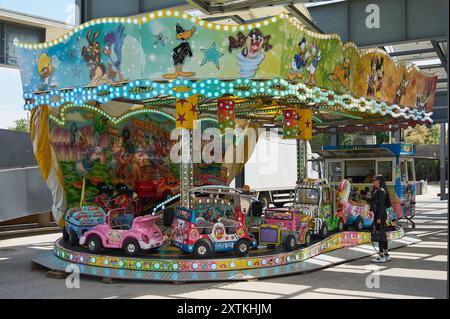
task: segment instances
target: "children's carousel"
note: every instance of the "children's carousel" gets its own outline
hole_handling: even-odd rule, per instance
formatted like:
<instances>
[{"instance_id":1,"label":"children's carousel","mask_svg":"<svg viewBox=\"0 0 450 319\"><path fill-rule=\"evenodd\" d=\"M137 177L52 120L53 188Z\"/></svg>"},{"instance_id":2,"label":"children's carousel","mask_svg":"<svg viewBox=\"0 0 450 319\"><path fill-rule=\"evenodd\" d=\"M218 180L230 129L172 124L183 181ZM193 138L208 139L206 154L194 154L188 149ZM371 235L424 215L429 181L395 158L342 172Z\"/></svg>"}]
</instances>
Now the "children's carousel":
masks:
<instances>
[{"instance_id":1,"label":"children's carousel","mask_svg":"<svg viewBox=\"0 0 450 319\"><path fill-rule=\"evenodd\" d=\"M373 216L366 201L348 199L349 181L344 181L336 188L324 180L311 180L306 177L306 142L313 134L334 131L394 130L418 124L430 124L437 76L424 74L419 69L394 62L386 53L377 49L360 51L353 43L343 44L338 36L311 32L284 14L249 25L221 25L201 20L179 11L166 10L135 17L97 19L78 26L59 39L39 44L17 43L26 109L31 111L31 134L36 158L53 198L52 214L62 229L62 237L56 241L54 250L36 255L33 262L49 269L66 272L70 264L76 264L83 274L101 277L164 281L239 280L290 274L324 267L324 262L314 261L322 255L332 256L327 260L349 260L369 255L370 233L366 230ZM237 189L228 186L242 169L253 150L246 132L271 125L283 128L283 138L297 140L297 158L287 159L297 162L298 183L294 201L289 207L263 209L249 188ZM223 156L234 156L238 147L245 146L242 162L214 161L210 163L194 160L206 147L208 139L196 144L194 135L218 127L220 140L231 134L231 143L225 143ZM414 241L397 225L394 213L390 220L388 236L392 249ZM173 149L182 160L173 161Z\"/></svg>"}]
</instances>

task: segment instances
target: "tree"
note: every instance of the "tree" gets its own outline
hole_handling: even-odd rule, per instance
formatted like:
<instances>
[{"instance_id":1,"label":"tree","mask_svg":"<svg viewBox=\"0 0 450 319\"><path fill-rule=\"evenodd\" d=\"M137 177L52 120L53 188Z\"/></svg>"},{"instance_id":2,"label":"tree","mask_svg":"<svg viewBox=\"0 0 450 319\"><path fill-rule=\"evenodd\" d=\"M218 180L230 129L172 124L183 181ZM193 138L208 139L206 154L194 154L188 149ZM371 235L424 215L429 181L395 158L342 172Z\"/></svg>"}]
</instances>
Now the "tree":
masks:
<instances>
[{"instance_id":1,"label":"tree","mask_svg":"<svg viewBox=\"0 0 450 319\"><path fill-rule=\"evenodd\" d=\"M10 130L24 132L28 132L28 124L26 119L19 119L14 121L15 125L14 127L9 127L8 129Z\"/></svg>"},{"instance_id":2,"label":"tree","mask_svg":"<svg viewBox=\"0 0 450 319\"><path fill-rule=\"evenodd\" d=\"M419 145L422 144L439 144L440 136L440 124L435 124L429 128L424 125L418 125L413 128L409 128L405 129L404 134L404 139L406 143Z\"/></svg>"}]
</instances>

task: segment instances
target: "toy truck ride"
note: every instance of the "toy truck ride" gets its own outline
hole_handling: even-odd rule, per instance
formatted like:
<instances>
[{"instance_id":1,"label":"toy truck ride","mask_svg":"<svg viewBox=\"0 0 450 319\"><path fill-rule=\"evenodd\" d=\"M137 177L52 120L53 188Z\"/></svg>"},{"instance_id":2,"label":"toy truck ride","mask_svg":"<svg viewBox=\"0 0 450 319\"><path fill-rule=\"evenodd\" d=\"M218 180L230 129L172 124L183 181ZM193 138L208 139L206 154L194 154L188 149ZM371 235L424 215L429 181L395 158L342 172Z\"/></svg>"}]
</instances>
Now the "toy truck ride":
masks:
<instances>
[{"instance_id":1,"label":"toy truck ride","mask_svg":"<svg viewBox=\"0 0 450 319\"><path fill-rule=\"evenodd\" d=\"M265 215L263 224L258 229L258 240L260 244L266 245L270 248L281 246L287 251L292 251L299 245L303 245L308 246L312 240L308 228L310 217L301 213L294 208L270 208L265 210Z\"/></svg>"},{"instance_id":2,"label":"toy truck ride","mask_svg":"<svg viewBox=\"0 0 450 319\"><path fill-rule=\"evenodd\" d=\"M337 210L335 208L335 204L336 202L334 189L331 188L326 179L305 179L295 187L294 208L301 213L310 217L309 225L308 227L312 234L317 235L321 238L326 238L330 231L344 231L345 217L343 211Z\"/></svg>"}]
</instances>

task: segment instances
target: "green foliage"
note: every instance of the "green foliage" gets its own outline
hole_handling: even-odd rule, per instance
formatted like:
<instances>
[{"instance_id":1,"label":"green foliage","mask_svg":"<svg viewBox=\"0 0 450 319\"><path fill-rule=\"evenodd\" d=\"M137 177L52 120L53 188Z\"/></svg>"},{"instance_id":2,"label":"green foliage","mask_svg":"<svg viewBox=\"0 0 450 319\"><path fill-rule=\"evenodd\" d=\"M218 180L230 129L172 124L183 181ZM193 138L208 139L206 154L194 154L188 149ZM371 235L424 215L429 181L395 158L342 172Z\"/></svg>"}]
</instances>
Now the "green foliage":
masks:
<instances>
[{"instance_id":1,"label":"green foliage","mask_svg":"<svg viewBox=\"0 0 450 319\"><path fill-rule=\"evenodd\" d=\"M7 128L10 130L24 132L28 132L28 124L26 119L24 119L14 120L15 126Z\"/></svg>"},{"instance_id":2,"label":"green foliage","mask_svg":"<svg viewBox=\"0 0 450 319\"><path fill-rule=\"evenodd\" d=\"M329 145L331 144L331 135L327 134L313 134L312 140L310 142L312 152L315 152L322 149L322 146Z\"/></svg>"},{"instance_id":3,"label":"green foliage","mask_svg":"<svg viewBox=\"0 0 450 319\"><path fill-rule=\"evenodd\" d=\"M440 136L440 124L435 124L429 128L424 125L418 125L413 128L409 128L405 129L404 133L404 137L405 143L420 145L427 144L439 144Z\"/></svg>"},{"instance_id":4,"label":"green foliage","mask_svg":"<svg viewBox=\"0 0 450 319\"><path fill-rule=\"evenodd\" d=\"M416 180L437 181L439 181L440 171L439 162L438 160L424 159L415 159Z\"/></svg>"}]
</instances>

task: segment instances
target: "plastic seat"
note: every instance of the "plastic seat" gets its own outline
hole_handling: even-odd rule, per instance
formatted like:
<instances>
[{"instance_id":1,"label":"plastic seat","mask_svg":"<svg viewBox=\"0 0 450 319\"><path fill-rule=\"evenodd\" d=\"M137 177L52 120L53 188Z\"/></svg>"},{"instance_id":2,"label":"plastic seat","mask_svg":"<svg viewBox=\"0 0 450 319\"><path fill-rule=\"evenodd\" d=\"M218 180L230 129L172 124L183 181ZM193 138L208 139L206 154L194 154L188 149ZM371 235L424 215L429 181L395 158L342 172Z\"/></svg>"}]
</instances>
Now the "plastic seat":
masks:
<instances>
[{"instance_id":1,"label":"plastic seat","mask_svg":"<svg viewBox=\"0 0 450 319\"><path fill-rule=\"evenodd\" d=\"M225 218L220 218L220 220L219 220L225 227L226 233L229 234L235 234L238 226L239 222L231 219Z\"/></svg>"},{"instance_id":2,"label":"plastic seat","mask_svg":"<svg viewBox=\"0 0 450 319\"><path fill-rule=\"evenodd\" d=\"M204 218L200 217L198 218L197 218L196 222L198 230L201 234L211 234L214 223L207 221Z\"/></svg>"}]
</instances>

